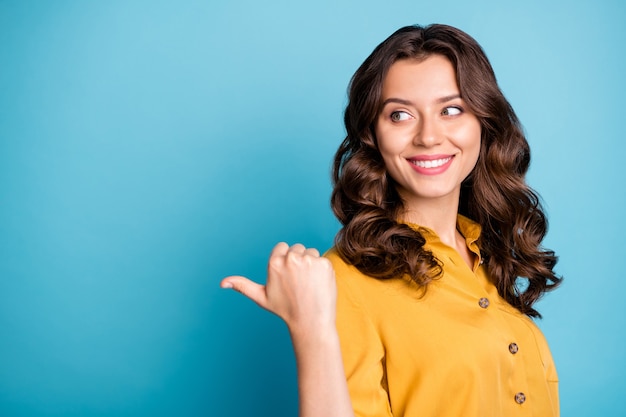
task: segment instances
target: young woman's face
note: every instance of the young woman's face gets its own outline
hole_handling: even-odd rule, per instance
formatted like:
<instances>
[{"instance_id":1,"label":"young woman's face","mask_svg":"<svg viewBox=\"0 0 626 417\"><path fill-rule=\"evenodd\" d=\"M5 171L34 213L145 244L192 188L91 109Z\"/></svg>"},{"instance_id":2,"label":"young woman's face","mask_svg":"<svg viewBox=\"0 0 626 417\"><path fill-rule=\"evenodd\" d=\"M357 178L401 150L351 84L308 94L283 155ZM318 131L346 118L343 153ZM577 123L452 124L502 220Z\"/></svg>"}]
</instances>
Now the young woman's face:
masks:
<instances>
[{"instance_id":1,"label":"young woman's face","mask_svg":"<svg viewBox=\"0 0 626 417\"><path fill-rule=\"evenodd\" d=\"M479 121L460 96L454 68L447 58L439 55L433 55L423 60L406 59L398 61L391 66L383 84L382 94L383 108L377 119L375 130L378 145L388 172L398 185L398 192L409 207L414 203L419 204L432 199L458 204L461 183L473 169L480 153L481 129Z\"/></svg>"}]
</instances>

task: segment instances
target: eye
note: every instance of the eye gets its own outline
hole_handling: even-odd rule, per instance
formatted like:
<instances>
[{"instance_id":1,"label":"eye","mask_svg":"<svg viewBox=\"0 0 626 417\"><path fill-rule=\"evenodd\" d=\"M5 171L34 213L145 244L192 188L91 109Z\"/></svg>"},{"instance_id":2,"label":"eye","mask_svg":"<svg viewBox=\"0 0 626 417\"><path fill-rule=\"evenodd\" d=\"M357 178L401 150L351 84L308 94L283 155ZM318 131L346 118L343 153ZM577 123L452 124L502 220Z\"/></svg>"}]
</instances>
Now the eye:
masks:
<instances>
[{"instance_id":1,"label":"eye","mask_svg":"<svg viewBox=\"0 0 626 417\"><path fill-rule=\"evenodd\" d=\"M392 121L397 122L404 121L409 119L412 117L409 113L402 111L395 111L391 113L390 117Z\"/></svg>"},{"instance_id":2,"label":"eye","mask_svg":"<svg viewBox=\"0 0 626 417\"><path fill-rule=\"evenodd\" d=\"M460 108L455 106L451 106L444 108L442 111L442 115L447 116L454 116L459 115L464 111Z\"/></svg>"}]
</instances>

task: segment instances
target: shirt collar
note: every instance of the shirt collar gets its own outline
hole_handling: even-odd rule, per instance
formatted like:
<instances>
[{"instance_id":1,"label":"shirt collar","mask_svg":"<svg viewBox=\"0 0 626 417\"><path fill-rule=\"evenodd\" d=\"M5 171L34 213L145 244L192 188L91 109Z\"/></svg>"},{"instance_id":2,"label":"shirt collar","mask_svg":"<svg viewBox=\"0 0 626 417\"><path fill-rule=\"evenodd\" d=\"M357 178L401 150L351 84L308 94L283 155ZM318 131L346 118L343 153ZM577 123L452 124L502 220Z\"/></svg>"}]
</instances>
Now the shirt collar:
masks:
<instances>
[{"instance_id":1,"label":"shirt collar","mask_svg":"<svg viewBox=\"0 0 626 417\"><path fill-rule=\"evenodd\" d=\"M481 226L474 221L458 213L457 218L457 228L461 234L465 237L468 247L479 239L481 232ZM414 223L404 222L409 226L415 230L419 231L428 241L432 241L434 239L439 240L439 238L435 232L431 229Z\"/></svg>"}]
</instances>

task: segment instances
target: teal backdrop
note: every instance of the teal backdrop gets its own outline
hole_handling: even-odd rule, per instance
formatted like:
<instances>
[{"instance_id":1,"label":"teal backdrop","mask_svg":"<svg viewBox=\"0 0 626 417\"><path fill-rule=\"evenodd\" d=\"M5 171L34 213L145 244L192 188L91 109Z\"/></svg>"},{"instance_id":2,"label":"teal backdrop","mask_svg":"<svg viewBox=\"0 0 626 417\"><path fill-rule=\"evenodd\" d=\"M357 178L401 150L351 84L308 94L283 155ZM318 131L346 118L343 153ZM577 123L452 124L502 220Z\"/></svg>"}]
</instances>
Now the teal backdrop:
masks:
<instances>
[{"instance_id":1,"label":"teal backdrop","mask_svg":"<svg viewBox=\"0 0 626 417\"><path fill-rule=\"evenodd\" d=\"M483 45L495 68L501 87L522 119L534 154L528 180L542 195L552 226L545 244L559 253L558 272L566 277L563 286L540 301L541 325L549 341L559 369L563 417L625 416L626 330L624 259L626 153L622 107L626 96L626 3L619 1L376 1L368 0L264 1L0 1L0 415L13 417L84 416L292 416L297 414L296 374L289 336L281 321L237 294L219 289L219 281L228 274L243 274L264 282L267 255L277 241L299 242L325 250L331 245L338 226L329 208L331 158L343 136L342 115L349 78L374 47L401 25L445 22L467 31Z\"/></svg>"}]
</instances>

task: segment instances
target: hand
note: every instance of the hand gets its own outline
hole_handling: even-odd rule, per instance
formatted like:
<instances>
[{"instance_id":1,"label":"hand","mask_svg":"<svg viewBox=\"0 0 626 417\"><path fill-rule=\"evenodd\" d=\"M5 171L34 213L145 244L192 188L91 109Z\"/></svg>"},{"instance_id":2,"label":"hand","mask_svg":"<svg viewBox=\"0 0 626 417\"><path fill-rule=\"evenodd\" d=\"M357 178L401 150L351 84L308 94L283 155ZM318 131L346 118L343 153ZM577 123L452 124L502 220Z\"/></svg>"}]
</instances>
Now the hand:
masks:
<instances>
[{"instance_id":1,"label":"hand","mask_svg":"<svg viewBox=\"0 0 626 417\"><path fill-rule=\"evenodd\" d=\"M254 282L242 276L229 276L221 282L221 288L232 288L254 301L263 308L279 316L285 321L292 332L300 330L307 331L318 326L335 326L336 304L336 289L334 271L329 260L320 256L319 252L312 248L307 249L302 244L296 244L290 247L286 243L282 242L275 246L269 258L267 282L265 286Z\"/></svg>"}]
</instances>

